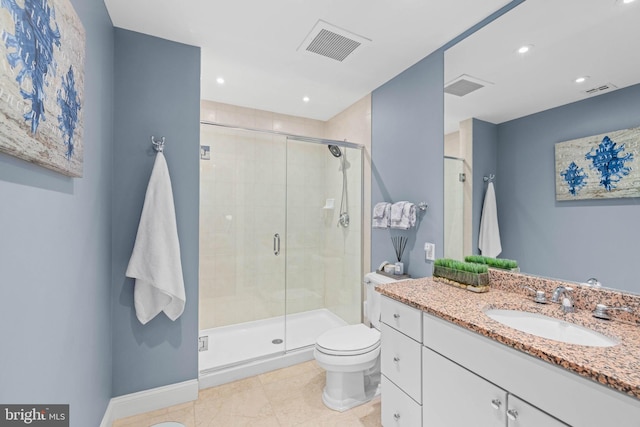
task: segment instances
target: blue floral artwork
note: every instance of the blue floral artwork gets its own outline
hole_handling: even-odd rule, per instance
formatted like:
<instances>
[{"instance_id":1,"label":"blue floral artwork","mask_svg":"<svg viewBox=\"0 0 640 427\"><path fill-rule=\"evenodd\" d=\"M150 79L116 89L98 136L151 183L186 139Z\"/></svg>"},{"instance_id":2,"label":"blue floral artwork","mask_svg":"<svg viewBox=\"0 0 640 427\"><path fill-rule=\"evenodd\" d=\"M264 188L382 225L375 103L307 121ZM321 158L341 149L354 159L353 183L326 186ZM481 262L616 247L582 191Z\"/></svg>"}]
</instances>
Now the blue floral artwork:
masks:
<instances>
[{"instance_id":1,"label":"blue floral artwork","mask_svg":"<svg viewBox=\"0 0 640 427\"><path fill-rule=\"evenodd\" d=\"M634 165L640 153L640 128L631 128L559 143L555 144L556 180L556 199L560 201L565 200L618 198L633 197L640 197L640 169ZM586 169L594 172L586 173Z\"/></svg>"},{"instance_id":2,"label":"blue floral artwork","mask_svg":"<svg viewBox=\"0 0 640 427\"><path fill-rule=\"evenodd\" d=\"M1 5L9 11L15 25L15 35L3 30L2 39L10 51L7 56L8 61L12 69L19 69L16 80L20 86L20 92L23 98L31 103L30 110L24 114L25 120L30 121L31 134L35 134L41 121L46 119L44 103L45 93L44 88L48 83L45 77L55 74L54 46L60 47L60 33L56 23L53 9L45 2L34 0L25 0L23 9L14 0L1 0ZM30 90L23 89L25 85L25 76L30 80ZM50 27L53 23L55 28Z\"/></svg>"},{"instance_id":3,"label":"blue floral artwork","mask_svg":"<svg viewBox=\"0 0 640 427\"><path fill-rule=\"evenodd\" d=\"M60 107L60 114L58 117L59 127L63 134L67 148L66 153L67 159L71 159L74 153L74 132L78 122L78 114L81 107L79 98L75 86L75 82L73 69L71 66L66 75L62 77L62 87L58 90L57 97L57 101Z\"/></svg>"},{"instance_id":4,"label":"blue floral artwork","mask_svg":"<svg viewBox=\"0 0 640 427\"><path fill-rule=\"evenodd\" d=\"M85 31L69 0L0 0L0 117L6 118L0 130L0 151L74 177L82 177L83 149L82 139L83 133L82 106L84 94Z\"/></svg>"},{"instance_id":5,"label":"blue floral artwork","mask_svg":"<svg viewBox=\"0 0 640 427\"><path fill-rule=\"evenodd\" d=\"M586 185L586 180L588 176L584 171L584 169L577 166L575 162L571 162L567 169L561 172L561 176L563 177L566 182L569 189L570 194L576 196L580 190Z\"/></svg>"},{"instance_id":6,"label":"blue floral artwork","mask_svg":"<svg viewBox=\"0 0 640 427\"><path fill-rule=\"evenodd\" d=\"M590 168L597 170L600 174L600 185L608 191L616 188L616 184L625 176L629 175L632 169L624 164L633 161L633 156L630 152L620 157L621 152L625 149L624 143L617 149L616 143L611 140L609 136L605 136L600 144L585 155L586 159L591 161Z\"/></svg>"}]
</instances>

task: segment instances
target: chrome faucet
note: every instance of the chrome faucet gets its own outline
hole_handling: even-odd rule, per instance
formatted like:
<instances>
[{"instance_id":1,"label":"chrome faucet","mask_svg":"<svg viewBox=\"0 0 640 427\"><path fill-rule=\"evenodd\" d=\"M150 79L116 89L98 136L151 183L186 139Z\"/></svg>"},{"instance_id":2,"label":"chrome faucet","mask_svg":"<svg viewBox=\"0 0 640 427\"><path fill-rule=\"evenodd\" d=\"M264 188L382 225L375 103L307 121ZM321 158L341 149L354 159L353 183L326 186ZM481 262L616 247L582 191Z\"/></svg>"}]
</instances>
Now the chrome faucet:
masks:
<instances>
[{"instance_id":1,"label":"chrome faucet","mask_svg":"<svg viewBox=\"0 0 640 427\"><path fill-rule=\"evenodd\" d=\"M521 285L522 288L529 291L534 294L535 294L534 300L536 303L545 304L547 303L545 292L540 290L537 290L525 285Z\"/></svg>"},{"instance_id":2,"label":"chrome faucet","mask_svg":"<svg viewBox=\"0 0 640 427\"><path fill-rule=\"evenodd\" d=\"M592 278L594 277L590 278L585 283L591 287L595 287L598 288L602 286L600 282L599 282L597 278Z\"/></svg>"},{"instance_id":3,"label":"chrome faucet","mask_svg":"<svg viewBox=\"0 0 640 427\"><path fill-rule=\"evenodd\" d=\"M563 313L572 313L575 311L573 298L572 297L571 292L574 288L562 286L558 286L554 291L551 298L552 302L556 303L561 302Z\"/></svg>"},{"instance_id":4,"label":"chrome faucet","mask_svg":"<svg viewBox=\"0 0 640 427\"><path fill-rule=\"evenodd\" d=\"M611 320L610 311L615 310L620 311L624 311L628 313L633 313L633 310L629 307L624 306L620 307L610 307L604 304L597 304L595 309L593 312L594 317L606 320Z\"/></svg>"}]
</instances>

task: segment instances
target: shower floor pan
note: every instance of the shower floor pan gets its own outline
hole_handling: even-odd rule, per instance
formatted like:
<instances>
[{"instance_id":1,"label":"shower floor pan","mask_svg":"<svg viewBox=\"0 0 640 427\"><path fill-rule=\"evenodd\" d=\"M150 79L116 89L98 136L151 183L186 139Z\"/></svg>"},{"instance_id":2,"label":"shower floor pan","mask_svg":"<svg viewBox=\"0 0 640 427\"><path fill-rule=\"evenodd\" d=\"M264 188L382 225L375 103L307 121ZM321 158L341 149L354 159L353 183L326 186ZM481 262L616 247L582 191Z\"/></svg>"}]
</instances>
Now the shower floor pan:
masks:
<instances>
[{"instance_id":1,"label":"shower floor pan","mask_svg":"<svg viewBox=\"0 0 640 427\"><path fill-rule=\"evenodd\" d=\"M281 368L313 359L313 346L318 336L330 329L348 324L345 321L327 309L316 310L288 315L285 336L284 316L199 331L201 336L208 336L208 350L199 353L200 388L205 388Z\"/></svg>"}]
</instances>

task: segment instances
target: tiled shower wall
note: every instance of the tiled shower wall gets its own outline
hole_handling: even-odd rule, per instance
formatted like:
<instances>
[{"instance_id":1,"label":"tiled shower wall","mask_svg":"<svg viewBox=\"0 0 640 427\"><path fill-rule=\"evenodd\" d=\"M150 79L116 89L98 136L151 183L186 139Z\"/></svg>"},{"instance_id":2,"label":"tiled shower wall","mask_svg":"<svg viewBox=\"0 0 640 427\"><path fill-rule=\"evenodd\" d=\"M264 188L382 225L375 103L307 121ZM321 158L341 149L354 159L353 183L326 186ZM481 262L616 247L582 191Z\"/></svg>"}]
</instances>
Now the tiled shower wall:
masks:
<instances>
[{"instance_id":1,"label":"tiled shower wall","mask_svg":"<svg viewBox=\"0 0 640 427\"><path fill-rule=\"evenodd\" d=\"M212 138L211 131L220 134L220 129L203 126L202 145L208 145L208 140L215 140L210 150L217 160L201 160L200 265L200 329L204 329L276 316L284 314L284 272L286 267L289 300L287 311L292 313L326 307L352 324L360 320L361 273L360 234L362 227L359 213L362 198L360 186L360 150L346 149L350 209L353 221L348 229L337 228L342 182L340 160L330 155L327 146L290 141L288 155L284 149L284 137L227 130L224 138ZM298 135L354 141L370 147L370 97L366 97L328 122L301 118L206 101L201 103L201 116L203 120L240 127L278 131ZM288 267L283 257L275 257L271 246L273 233L285 234L284 209L289 221L286 245ZM322 210L327 198L335 198L335 210ZM369 182L365 179L364 206L368 206ZM369 227L365 227L365 248L369 247ZM288 189L283 186L286 167L289 175ZM367 148L364 155L366 164L369 157ZM367 250L365 268L369 270ZM365 212L365 221L369 221L369 212Z\"/></svg>"}]
</instances>

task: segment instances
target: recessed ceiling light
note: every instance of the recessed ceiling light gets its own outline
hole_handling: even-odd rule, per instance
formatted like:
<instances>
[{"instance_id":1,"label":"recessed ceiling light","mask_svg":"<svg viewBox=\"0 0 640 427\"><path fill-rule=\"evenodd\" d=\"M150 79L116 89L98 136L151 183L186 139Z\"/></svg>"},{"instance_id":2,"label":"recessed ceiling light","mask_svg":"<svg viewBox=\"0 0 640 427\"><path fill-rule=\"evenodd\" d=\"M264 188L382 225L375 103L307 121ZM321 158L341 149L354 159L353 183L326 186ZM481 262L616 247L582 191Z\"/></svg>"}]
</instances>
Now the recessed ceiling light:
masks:
<instances>
[{"instance_id":1,"label":"recessed ceiling light","mask_svg":"<svg viewBox=\"0 0 640 427\"><path fill-rule=\"evenodd\" d=\"M589 80L589 76L580 76L575 79L575 83L579 83L578 84L585 82L588 78Z\"/></svg>"},{"instance_id":2,"label":"recessed ceiling light","mask_svg":"<svg viewBox=\"0 0 640 427\"><path fill-rule=\"evenodd\" d=\"M628 4L633 2L636 0L622 0L623 5L624 4Z\"/></svg>"},{"instance_id":3,"label":"recessed ceiling light","mask_svg":"<svg viewBox=\"0 0 640 427\"><path fill-rule=\"evenodd\" d=\"M223 77L218 77L216 80L217 83L221 85L225 83L225 81Z\"/></svg>"},{"instance_id":4,"label":"recessed ceiling light","mask_svg":"<svg viewBox=\"0 0 640 427\"><path fill-rule=\"evenodd\" d=\"M308 103L310 100L311 99L307 96L305 96L302 98L303 102Z\"/></svg>"},{"instance_id":5,"label":"recessed ceiling light","mask_svg":"<svg viewBox=\"0 0 640 427\"><path fill-rule=\"evenodd\" d=\"M533 45L524 45L519 48L518 48L517 52L520 54L524 54L530 51L533 47Z\"/></svg>"}]
</instances>

